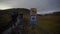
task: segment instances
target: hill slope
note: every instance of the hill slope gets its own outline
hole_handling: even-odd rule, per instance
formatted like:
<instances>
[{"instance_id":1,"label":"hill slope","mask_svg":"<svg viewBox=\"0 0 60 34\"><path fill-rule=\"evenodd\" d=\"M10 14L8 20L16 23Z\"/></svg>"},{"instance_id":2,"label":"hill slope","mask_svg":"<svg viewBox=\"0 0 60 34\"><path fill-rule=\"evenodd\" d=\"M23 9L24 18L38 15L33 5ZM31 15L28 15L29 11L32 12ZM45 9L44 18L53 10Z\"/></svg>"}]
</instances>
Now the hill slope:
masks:
<instances>
[{"instance_id":1,"label":"hill slope","mask_svg":"<svg viewBox=\"0 0 60 34\"><path fill-rule=\"evenodd\" d=\"M29 34L60 34L60 12L56 12L52 14L41 15L37 14L37 25L31 26L29 26L30 31ZM11 19L11 15L8 13L11 13L13 11L17 11L19 9L15 10L17 9L8 9L7 11L5 10L1 10L0 13L0 33L6 29L4 28L10 27L10 25L11 23L10 24ZM29 10L25 10L27 11ZM27 13L29 12L25 12ZM27 16L26 18L28 18ZM8 24L9 26L7 26Z\"/></svg>"},{"instance_id":2,"label":"hill slope","mask_svg":"<svg viewBox=\"0 0 60 34\"><path fill-rule=\"evenodd\" d=\"M38 23L37 25L40 26L38 27L49 31L50 34L60 34L60 12L56 12L52 14L42 15L43 16L39 15L37 16L38 18L37 17L38 21L37 19ZM43 30L42 31L44 34ZM40 30L41 30L41 29L40 28Z\"/></svg>"}]
</instances>

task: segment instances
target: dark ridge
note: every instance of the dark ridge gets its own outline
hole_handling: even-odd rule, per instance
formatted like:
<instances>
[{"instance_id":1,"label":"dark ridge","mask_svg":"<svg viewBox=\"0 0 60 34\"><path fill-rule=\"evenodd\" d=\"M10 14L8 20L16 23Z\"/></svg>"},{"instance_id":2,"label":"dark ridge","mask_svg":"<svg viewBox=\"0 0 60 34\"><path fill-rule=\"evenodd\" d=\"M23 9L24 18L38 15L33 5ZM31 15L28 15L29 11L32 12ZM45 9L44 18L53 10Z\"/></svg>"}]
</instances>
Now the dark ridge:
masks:
<instances>
[{"instance_id":1,"label":"dark ridge","mask_svg":"<svg viewBox=\"0 0 60 34\"><path fill-rule=\"evenodd\" d=\"M3 13L7 13L18 12L28 13L29 15L30 11L31 10L24 8L10 8L12 9L0 10L0 14Z\"/></svg>"},{"instance_id":2,"label":"dark ridge","mask_svg":"<svg viewBox=\"0 0 60 34\"><path fill-rule=\"evenodd\" d=\"M58 12L48 13L50 14L44 14L44 16L48 16L50 15L51 16L60 16L60 11L56 11ZM37 16L43 16L42 14L37 14Z\"/></svg>"},{"instance_id":3,"label":"dark ridge","mask_svg":"<svg viewBox=\"0 0 60 34\"><path fill-rule=\"evenodd\" d=\"M37 16L42 16L42 14L37 14Z\"/></svg>"},{"instance_id":4,"label":"dark ridge","mask_svg":"<svg viewBox=\"0 0 60 34\"><path fill-rule=\"evenodd\" d=\"M11 17L11 14L12 12L17 12L18 11L18 12L23 12L23 15L25 13L29 14L30 13L30 10L25 8L12 8L12 9L0 10L0 24L1 26L0 26L0 33L2 33L4 30L8 29L9 27L11 27L12 21L11 20L8 23L7 22L3 22L4 20L2 20L5 17L5 14L7 14L7 16L10 16ZM2 22L3 24L1 25ZM7 19L8 17L6 17ZM3 15L3 16L2 16ZM2 19L1 18L2 18ZM2 20L2 21L1 20ZM5 25L5 26L4 25Z\"/></svg>"},{"instance_id":5,"label":"dark ridge","mask_svg":"<svg viewBox=\"0 0 60 34\"><path fill-rule=\"evenodd\" d=\"M4 11L10 11L8 10L12 11L15 10L13 11L17 10L15 11L20 10L31 11L29 9L23 8L14 8L10 9L2 10Z\"/></svg>"}]
</instances>

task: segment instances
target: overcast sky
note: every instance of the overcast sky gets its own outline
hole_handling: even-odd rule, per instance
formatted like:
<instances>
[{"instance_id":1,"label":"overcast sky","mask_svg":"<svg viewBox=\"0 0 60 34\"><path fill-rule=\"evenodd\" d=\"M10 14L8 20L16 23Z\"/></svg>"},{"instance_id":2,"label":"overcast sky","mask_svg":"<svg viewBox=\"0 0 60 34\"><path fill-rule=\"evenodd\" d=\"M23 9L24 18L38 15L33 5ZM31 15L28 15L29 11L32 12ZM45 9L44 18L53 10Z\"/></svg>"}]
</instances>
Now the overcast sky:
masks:
<instances>
[{"instance_id":1,"label":"overcast sky","mask_svg":"<svg viewBox=\"0 0 60 34\"><path fill-rule=\"evenodd\" d=\"M37 11L37 13L43 14L48 13L55 12L53 11L60 10L60 0L0 0L0 5L9 6L7 7L11 7L14 8L12 7L19 8L37 8L38 13Z\"/></svg>"}]
</instances>

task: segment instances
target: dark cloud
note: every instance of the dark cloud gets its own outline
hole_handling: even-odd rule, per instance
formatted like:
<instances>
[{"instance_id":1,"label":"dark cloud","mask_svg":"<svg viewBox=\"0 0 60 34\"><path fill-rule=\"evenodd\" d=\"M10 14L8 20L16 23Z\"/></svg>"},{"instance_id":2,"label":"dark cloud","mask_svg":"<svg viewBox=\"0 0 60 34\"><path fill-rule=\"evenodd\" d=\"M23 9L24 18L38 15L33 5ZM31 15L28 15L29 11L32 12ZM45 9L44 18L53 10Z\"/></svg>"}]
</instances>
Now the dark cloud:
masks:
<instances>
[{"instance_id":1,"label":"dark cloud","mask_svg":"<svg viewBox=\"0 0 60 34\"><path fill-rule=\"evenodd\" d=\"M5 0L0 0L0 4L4 4L17 8L21 7L19 8L37 8L38 12L42 13L46 13L48 10L48 12L51 11L52 12L56 10L60 10L60 0L7 0L9 1ZM1 1L2 1L2 2L1 3Z\"/></svg>"},{"instance_id":2,"label":"dark cloud","mask_svg":"<svg viewBox=\"0 0 60 34\"><path fill-rule=\"evenodd\" d=\"M10 0L0 0L0 2L3 2L8 1Z\"/></svg>"}]
</instances>

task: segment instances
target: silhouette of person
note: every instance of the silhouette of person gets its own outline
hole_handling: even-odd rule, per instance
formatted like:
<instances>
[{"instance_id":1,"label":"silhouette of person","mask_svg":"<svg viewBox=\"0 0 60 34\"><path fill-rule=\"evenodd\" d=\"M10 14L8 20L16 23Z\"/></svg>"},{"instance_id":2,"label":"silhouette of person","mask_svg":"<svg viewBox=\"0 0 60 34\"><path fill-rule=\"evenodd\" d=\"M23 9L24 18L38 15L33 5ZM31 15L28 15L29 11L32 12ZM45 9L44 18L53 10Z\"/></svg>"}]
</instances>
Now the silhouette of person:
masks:
<instances>
[{"instance_id":1,"label":"silhouette of person","mask_svg":"<svg viewBox=\"0 0 60 34\"><path fill-rule=\"evenodd\" d=\"M11 15L12 17L12 21L15 23L17 20L18 13L17 12L13 12Z\"/></svg>"}]
</instances>

